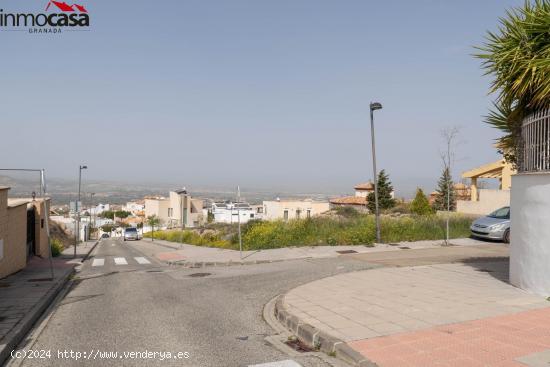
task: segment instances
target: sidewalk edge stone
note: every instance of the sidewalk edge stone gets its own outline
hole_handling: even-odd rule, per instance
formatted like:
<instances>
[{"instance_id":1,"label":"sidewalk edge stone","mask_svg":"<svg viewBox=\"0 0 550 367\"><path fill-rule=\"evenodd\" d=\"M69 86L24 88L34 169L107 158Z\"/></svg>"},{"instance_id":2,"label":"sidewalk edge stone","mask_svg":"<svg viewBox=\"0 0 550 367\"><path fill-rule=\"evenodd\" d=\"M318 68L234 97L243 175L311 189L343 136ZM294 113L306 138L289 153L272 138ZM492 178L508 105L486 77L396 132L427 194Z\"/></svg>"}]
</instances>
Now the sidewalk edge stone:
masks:
<instances>
[{"instance_id":1,"label":"sidewalk edge stone","mask_svg":"<svg viewBox=\"0 0 550 367\"><path fill-rule=\"evenodd\" d=\"M294 315L285 308L284 303L284 294L278 297L275 303L274 311L276 319L289 330L302 342L312 349L320 350L328 354L335 354L336 357L356 367L377 367L377 365L366 358L343 341L328 334L303 321L298 317Z\"/></svg>"},{"instance_id":2,"label":"sidewalk edge stone","mask_svg":"<svg viewBox=\"0 0 550 367\"><path fill-rule=\"evenodd\" d=\"M16 348L18 344L22 341L37 321L47 309L72 276L75 274L75 266L73 266L71 270L56 282L55 284L38 303L34 305L28 314L23 317L9 333L4 336L2 343L0 346L0 365L2 365L10 358L12 350ZM98 240L92 247L84 257L83 260L84 262L100 241Z\"/></svg>"}]
</instances>

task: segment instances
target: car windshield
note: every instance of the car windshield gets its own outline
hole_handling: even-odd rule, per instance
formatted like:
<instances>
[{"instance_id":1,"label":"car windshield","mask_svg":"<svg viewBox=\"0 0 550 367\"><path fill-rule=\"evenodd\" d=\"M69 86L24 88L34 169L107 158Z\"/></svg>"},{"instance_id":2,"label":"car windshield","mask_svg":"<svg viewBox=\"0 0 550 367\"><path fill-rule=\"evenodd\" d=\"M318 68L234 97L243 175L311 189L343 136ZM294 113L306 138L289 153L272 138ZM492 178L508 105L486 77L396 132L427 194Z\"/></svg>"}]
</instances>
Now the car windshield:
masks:
<instances>
[{"instance_id":1,"label":"car windshield","mask_svg":"<svg viewBox=\"0 0 550 367\"><path fill-rule=\"evenodd\" d=\"M127 227L126 232L137 232L136 228L128 228Z\"/></svg>"},{"instance_id":2,"label":"car windshield","mask_svg":"<svg viewBox=\"0 0 550 367\"><path fill-rule=\"evenodd\" d=\"M488 217L492 218L503 219L509 219L510 217L510 208L508 207L504 207L495 211L488 215Z\"/></svg>"}]
</instances>

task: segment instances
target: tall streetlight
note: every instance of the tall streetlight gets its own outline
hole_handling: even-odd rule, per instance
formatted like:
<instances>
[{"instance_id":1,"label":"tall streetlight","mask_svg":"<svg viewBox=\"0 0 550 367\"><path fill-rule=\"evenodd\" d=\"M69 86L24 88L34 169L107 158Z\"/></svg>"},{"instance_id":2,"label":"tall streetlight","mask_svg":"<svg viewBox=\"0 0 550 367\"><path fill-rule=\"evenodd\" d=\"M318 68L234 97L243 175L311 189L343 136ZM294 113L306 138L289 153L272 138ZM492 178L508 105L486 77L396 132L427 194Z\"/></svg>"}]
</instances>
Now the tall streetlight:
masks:
<instances>
[{"instance_id":1,"label":"tall streetlight","mask_svg":"<svg viewBox=\"0 0 550 367\"><path fill-rule=\"evenodd\" d=\"M90 233L90 239L91 237L91 229L95 228L95 207L93 207L93 196L96 194L94 193L90 193ZM92 224L93 221L93 226Z\"/></svg>"},{"instance_id":2,"label":"tall streetlight","mask_svg":"<svg viewBox=\"0 0 550 367\"><path fill-rule=\"evenodd\" d=\"M74 252L74 258L76 258L77 254L76 246L77 246L79 238L80 222L80 212L81 190L81 182L82 170L89 168L85 165L80 165L79 168L79 174L78 193L78 197L76 205L76 210L77 214L76 223L75 243Z\"/></svg>"},{"instance_id":3,"label":"tall streetlight","mask_svg":"<svg viewBox=\"0 0 550 367\"><path fill-rule=\"evenodd\" d=\"M380 222L379 213L378 190L378 178L376 164L375 140L374 123L374 111L382 109L382 105L377 102L371 102L370 105L371 132L371 138L372 142L371 146L372 148L373 170L374 185L375 201L375 211L376 233L376 240L379 244L381 240L380 235Z\"/></svg>"}]
</instances>

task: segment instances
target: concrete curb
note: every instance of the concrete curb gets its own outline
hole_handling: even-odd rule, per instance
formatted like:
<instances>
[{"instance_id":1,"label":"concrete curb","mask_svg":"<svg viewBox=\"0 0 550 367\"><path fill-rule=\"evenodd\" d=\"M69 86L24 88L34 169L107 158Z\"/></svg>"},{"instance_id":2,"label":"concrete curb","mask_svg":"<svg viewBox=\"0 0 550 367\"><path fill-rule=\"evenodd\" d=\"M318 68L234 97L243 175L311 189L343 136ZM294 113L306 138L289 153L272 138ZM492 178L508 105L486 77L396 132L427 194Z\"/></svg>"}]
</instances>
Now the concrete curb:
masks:
<instances>
[{"instance_id":1,"label":"concrete curb","mask_svg":"<svg viewBox=\"0 0 550 367\"><path fill-rule=\"evenodd\" d=\"M288 311L284 306L284 295L278 297L274 307L275 317L281 324L289 330L302 342L310 348L322 351L328 354L333 354L338 358L356 367L377 367L377 365L366 358L358 352L351 348L347 343L324 332L306 323Z\"/></svg>"},{"instance_id":2,"label":"concrete curb","mask_svg":"<svg viewBox=\"0 0 550 367\"><path fill-rule=\"evenodd\" d=\"M193 268L216 267L241 266L244 265L254 265L258 264L275 263L279 262L296 260L311 259L311 256L306 258L285 259L267 260L261 260L239 261L233 261L211 262L206 261L204 262L192 262L183 260L169 261L162 261L169 265L180 266L182 267Z\"/></svg>"},{"instance_id":3,"label":"concrete curb","mask_svg":"<svg viewBox=\"0 0 550 367\"><path fill-rule=\"evenodd\" d=\"M82 261L82 263L86 261L90 255L94 250L101 240L98 239L91 248L88 252L83 258Z\"/></svg>"},{"instance_id":4,"label":"concrete curb","mask_svg":"<svg viewBox=\"0 0 550 367\"><path fill-rule=\"evenodd\" d=\"M23 317L9 333L4 336L2 344L0 344L0 365L2 365L11 357L11 353L27 335L37 321L47 309L69 280L75 273L75 266L66 275L59 279L56 283L37 304L34 305L28 314ZM95 248L99 242L99 239L92 247L88 253L84 256L83 261L85 261L90 254Z\"/></svg>"}]
</instances>

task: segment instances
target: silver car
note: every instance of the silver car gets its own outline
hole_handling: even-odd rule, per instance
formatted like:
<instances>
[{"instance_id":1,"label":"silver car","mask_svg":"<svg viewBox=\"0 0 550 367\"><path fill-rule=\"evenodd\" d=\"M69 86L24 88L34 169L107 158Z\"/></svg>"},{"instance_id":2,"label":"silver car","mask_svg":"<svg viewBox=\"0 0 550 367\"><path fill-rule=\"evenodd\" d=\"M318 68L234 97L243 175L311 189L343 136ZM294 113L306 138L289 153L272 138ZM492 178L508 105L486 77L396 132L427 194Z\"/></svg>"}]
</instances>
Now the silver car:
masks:
<instances>
[{"instance_id":1,"label":"silver car","mask_svg":"<svg viewBox=\"0 0 550 367\"><path fill-rule=\"evenodd\" d=\"M133 227L129 227L124 230L124 241L131 240L139 240L139 235L137 229Z\"/></svg>"},{"instance_id":2,"label":"silver car","mask_svg":"<svg viewBox=\"0 0 550 367\"><path fill-rule=\"evenodd\" d=\"M479 218L473 222L470 228L472 236L482 238L496 240L501 240L507 243L510 241L510 207L503 207L496 210L487 216Z\"/></svg>"}]
</instances>

